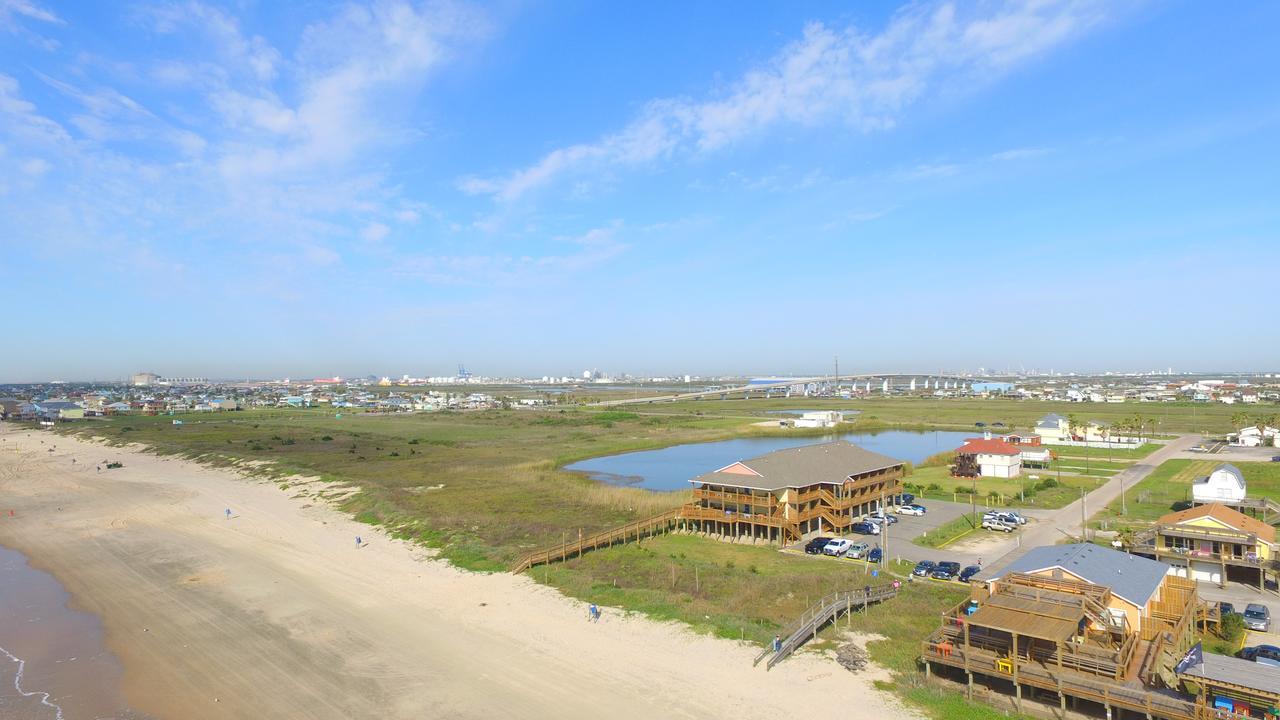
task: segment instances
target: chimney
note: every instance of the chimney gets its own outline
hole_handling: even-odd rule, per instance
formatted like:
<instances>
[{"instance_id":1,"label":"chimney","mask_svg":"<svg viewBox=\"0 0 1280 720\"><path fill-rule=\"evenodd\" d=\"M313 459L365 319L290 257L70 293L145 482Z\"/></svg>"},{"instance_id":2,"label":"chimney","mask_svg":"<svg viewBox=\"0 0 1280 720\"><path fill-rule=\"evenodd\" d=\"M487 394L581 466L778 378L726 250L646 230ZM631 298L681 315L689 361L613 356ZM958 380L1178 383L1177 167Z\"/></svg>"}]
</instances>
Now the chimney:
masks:
<instances>
[{"instance_id":1,"label":"chimney","mask_svg":"<svg viewBox=\"0 0 1280 720\"><path fill-rule=\"evenodd\" d=\"M986 440L990 440L992 439L992 435L990 430L986 430L985 432L984 430L984 439Z\"/></svg>"}]
</instances>

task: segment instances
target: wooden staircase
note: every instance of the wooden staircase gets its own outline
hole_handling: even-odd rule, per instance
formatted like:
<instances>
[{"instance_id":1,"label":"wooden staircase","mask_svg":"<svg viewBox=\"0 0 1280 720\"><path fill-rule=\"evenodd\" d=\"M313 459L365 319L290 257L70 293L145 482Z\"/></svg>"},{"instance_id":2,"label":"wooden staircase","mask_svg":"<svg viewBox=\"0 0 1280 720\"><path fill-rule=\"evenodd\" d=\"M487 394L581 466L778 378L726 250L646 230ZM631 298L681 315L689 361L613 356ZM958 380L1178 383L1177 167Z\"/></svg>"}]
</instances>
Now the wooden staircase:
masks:
<instances>
[{"instance_id":1,"label":"wooden staircase","mask_svg":"<svg viewBox=\"0 0 1280 720\"><path fill-rule=\"evenodd\" d=\"M537 565L548 564L562 561L579 556L588 551L612 545L616 543L634 541L664 533L673 528L682 516L682 509L678 508L647 518L630 522L622 526L584 537L575 541L559 544L546 549L529 553L519 559L511 568L511 572L517 574Z\"/></svg>"},{"instance_id":2,"label":"wooden staircase","mask_svg":"<svg viewBox=\"0 0 1280 720\"><path fill-rule=\"evenodd\" d=\"M825 596L807 610L778 637L782 638L780 647L776 650L771 646L759 654L753 661L753 667L770 655L766 663L766 671L783 660L810 639L815 638L818 630L840 614L868 604L881 602L897 595L899 590L891 584L872 586L869 593L864 589L837 592Z\"/></svg>"}]
</instances>

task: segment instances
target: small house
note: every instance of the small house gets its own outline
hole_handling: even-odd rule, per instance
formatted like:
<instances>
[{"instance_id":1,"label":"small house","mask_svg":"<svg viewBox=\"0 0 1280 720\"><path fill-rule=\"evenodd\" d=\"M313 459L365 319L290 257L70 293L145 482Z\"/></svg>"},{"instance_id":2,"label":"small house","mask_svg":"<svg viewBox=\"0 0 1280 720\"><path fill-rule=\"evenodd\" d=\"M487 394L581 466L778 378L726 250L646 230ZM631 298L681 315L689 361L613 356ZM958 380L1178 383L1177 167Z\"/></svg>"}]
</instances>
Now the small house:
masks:
<instances>
[{"instance_id":1,"label":"small house","mask_svg":"<svg viewBox=\"0 0 1280 720\"><path fill-rule=\"evenodd\" d=\"M1136 553L1148 549L1159 559L1170 563L1173 573L1202 582L1211 582L1224 585L1230 568L1241 568L1249 579L1255 579L1260 587L1264 585L1266 571L1271 568L1276 557L1276 528L1266 523L1219 503L1211 503L1167 514L1159 518L1154 528L1154 538L1150 546L1133 548Z\"/></svg>"},{"instance_id":2,"label":"small house","mask_svg":"<svg viewBox=\"0 0 1280 720\"><path fill-rule=\"evenodd\" d=\"M1280 430L1269 426L1249 426L1229 435L1230 445L1240 447L1259 447L1264 446L1273 447L1280 446L1277 442L1280 437Z\"/></svg>"},{"instance_id":3,"label":"small house","mask_svg":"<svg viewBox=\"0 0 1280 720\"><path fill-rule=\"evenodd\" d=\"M1192 491L1193 501L1200 504L1217 502L1230 503L1237 503L1247 498L1246 482L1241 472L1236 466L1229 464L1222 464L1213 470L1208 476L1196 479L1192 484Z\"/></svg>"},{"instance_id":4,"label":"small house","mask_svg":"<svg viewBox=\"0 0 1280 720\"><path fill-rule=\"evenodd\" d=\"M953 469L953 475L964 477L990 477L1011 478L1020 476L1022 467L1021 452L1018 447L999 439L985 437L968 439L956 452L956 462Z\"/></svg>"}]
</instances>

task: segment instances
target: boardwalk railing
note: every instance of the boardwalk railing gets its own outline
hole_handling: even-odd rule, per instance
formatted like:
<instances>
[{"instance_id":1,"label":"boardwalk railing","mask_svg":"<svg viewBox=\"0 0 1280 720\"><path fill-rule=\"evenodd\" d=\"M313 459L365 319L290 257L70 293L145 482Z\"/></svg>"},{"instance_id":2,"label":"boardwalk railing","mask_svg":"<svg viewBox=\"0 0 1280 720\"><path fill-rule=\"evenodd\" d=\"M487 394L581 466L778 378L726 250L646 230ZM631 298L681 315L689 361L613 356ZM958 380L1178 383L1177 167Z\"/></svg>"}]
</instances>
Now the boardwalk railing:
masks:
<instances>
[{"instance_id":1,"label":"boardwalk railing","mask_svg":"<svg viewBox=\"0 0 1280 720\"><path fill-rule=\"evenodd\" d=\"M838 592L827 595L809 608L793 623L785 629L778 648L771 646L759 654L753 661L753 667L770 655L765 668L770 669L791 654L808 640L817 636L817 631L827 623L832 621L842 612L849 612L856 608L891 598L898 594L898 589L892 583L871 587L869 593L864 589Z\"/></svg>"},{"instance_id":2,"label":"boardwalk railing","mask_svg":"<svg viewBox=\"0 0 1280 720\"><path fill-rule=\"evenodd\" d=\"M511 568L511 572L518 574L534 566L562 561L579 556L588 551L612 545L616 543L637 540L666 532L674 527L681 518L681 509L677 508L651 517L631 522L619 527L584 537L578 540L564 543L542 550L529 553L518 560Z\"/></svg>"}]
</instances>

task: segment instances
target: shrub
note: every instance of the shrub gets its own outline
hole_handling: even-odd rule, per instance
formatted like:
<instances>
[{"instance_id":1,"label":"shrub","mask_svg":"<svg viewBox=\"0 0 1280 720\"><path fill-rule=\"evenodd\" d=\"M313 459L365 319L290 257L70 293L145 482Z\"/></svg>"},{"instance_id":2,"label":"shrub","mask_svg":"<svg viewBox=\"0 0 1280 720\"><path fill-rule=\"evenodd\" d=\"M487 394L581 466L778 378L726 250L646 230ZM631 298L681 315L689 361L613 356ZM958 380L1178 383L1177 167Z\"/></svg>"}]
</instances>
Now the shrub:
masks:
<instances>
[{"instance_id":1,"label":"shrub","mask_svg":"<svg viewBox=\"0 0 1280 720\"><path fill-rule=\"evenodd\" d=\"M1233 613L1222 616L1218 628L1218 633L1220 637L1229 642L1234 644L1239 642L1245 633L1244 619L1242 615Z\"/></svg>"},{"instance_id":2,"label":"shrub","mask_svg":"<svg viewBox=\"0 0 1280 720\"><path fill-rule=\"evenodd\" d=\"M941 493L942 489L940 485L936 483L930 483L925 489L925 493Z\"/></svg>"},{"instance_id":3,"label":"shrub","mask_svg":"<svg viewBox=\"0 0 1280 720\"><path fill-rule=\"evenodd\" d=\"M955 451L946 451L929 456L921 462L921 467L932 467L949 466L955 462Z\"/></svg>"},{"instance_id":4,"label":"shrub","mask_svg":"<svg viewBox=\"0 0 1280 720\"><path fill-rule=\"evenodd\" d=\"M322 442L323 441L328 442L333 440L333 437L329 435L325 435L321 437Z\"/></svg>"},{"instance_id":5,"label":"shrub","mask_svg":"<svg viewBox=\"0 0 1280 720\"><path fill-rule=\"evenodd\" d=\"M1038 490L1046 490L1054 488L1060 485L1058 481L1052 478L1046 478L1037 483L1034 487Z\"/></svg>"},{"instance_id":6,"label":"shrub","mask_svg":"<svg viewBox=\"0 0 1280 720\"><path fill-rule=\"evenodd\" d=\"M971 488L968 486L960 485L956 485L953 490L954 493L959 494L967 494L971 493Z\"/></svg>"}]
</instances>

